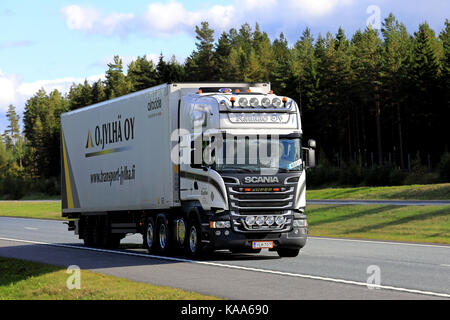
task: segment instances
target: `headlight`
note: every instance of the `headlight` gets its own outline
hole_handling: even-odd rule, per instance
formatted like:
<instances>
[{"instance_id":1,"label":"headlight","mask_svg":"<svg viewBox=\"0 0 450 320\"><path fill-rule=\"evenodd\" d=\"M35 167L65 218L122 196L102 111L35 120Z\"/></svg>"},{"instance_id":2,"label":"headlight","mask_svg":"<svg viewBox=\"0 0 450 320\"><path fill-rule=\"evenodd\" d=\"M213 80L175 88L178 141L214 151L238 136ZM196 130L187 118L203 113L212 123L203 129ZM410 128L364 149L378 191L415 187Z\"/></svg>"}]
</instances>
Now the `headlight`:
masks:
<instances>
[{"instance_id":1,"label":"headlight","mask_svg":"<svg viewBox=\"0 0 450 320\"><path fill-rule=\"evenodd\" d=\"M247 216L245 220L246 224L250 226L254 225L256 219L255 216Z\"/></svg>"},{"instance_id":2,"label":"headlight","mask_svg":"<svg viewBox=\"0 0 450 320\"><path fill-rule=\"evenodd\" d=\"M275 220L275 223L279 226L283 225L285 223L286 219L284 216L277 216Z\"/></svg>"},{"instance_id":3,"label":"headlight","mask_svg":"<svg viewBox=\"0 0 450 320\"><path fill-rule=\"evenodd\" d=\"M263 216L258 216L256 219L256 223L258 226L262 226L263 225L265 221L265 217Z\"/></svg>"},{"instance_id":4,"label":"headlight","mask_svg":"<svg viewBox=\"0 0 450 320\"><path fill-rule=\"evenodd\" d=\"M305 220L294 220L293 222L293 226L296 227L306 227L307 225L307 221Z\"/></svg>"},{"instance_id":5,"label":"headlight","mask_svg":"<svg viewBox=\"0 0 450 320\"><path fill-rule=\"evenodd\" d=\"M273 225L275 221L274 217L272 216L268 216L266 219L266 224L269 226Z\"/></svg>"},{"instance_id":6,"label":"headlight","mask_svg":"<svg viewBox=\"0 0 450 320\"><path fill-rule=\"evenodd\" d=\"M282 102L281 99L277 98L274 98L272 101L273 106L277 108L281 107Z\"/></svg>"},{"instance_id":7,"label":"headlight","mask_svg":"<svg viewBox=\"0 0 450 320\"><path fill-rule=\"evenodd\" d=\"M255 107L253 108L258 107L259 103L259 100L256 98L251 98L250 101L250 106Z\"/></svg>"},{"instance_id":8,"label":"headlight","mask_svg":"<svg viewBox=\"0 0 450 320\"><path fill-rule=\"evenodd\" d=\"M270 106L271 102L269 98L263 98L261 103L263 107L268 108Z\"/></svg>"},{"instance_id":9,"label":"headlight","mask_svg":"<svg viewBox=\"0 0 450 320\"><path fill-rule=\"evenodd\" d=\"M239 99L239 106L242 107L247 107L248 105L248 100L247 98L243 98L243 97ZM281 101L280 102L281 104Z\"/></svg>"},{"instance_id":10,"label":"headlight","mask_svg":"<svg viewBox=\"0 0 450 320\"><path fill-rule=\"evenodd\" d=\"M210 223L210 227L213 229L221 229L230 228L231 226L231 222L229 221L215 221Z\"/></svg>"}]
</instances>

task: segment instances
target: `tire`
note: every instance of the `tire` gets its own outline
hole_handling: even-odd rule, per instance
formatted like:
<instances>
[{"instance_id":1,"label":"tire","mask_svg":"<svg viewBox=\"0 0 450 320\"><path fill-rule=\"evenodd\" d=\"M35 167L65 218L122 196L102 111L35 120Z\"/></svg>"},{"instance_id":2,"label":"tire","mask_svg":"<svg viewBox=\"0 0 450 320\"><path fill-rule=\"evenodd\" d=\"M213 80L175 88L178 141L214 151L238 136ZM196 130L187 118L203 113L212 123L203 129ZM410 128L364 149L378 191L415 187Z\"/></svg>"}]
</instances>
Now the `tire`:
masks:
<instances>
[{"instance_id":1,"label":"tire","mask_svg":"<svg viewBox=\"0 0 450 320\"><path fill-rule=\"evenodd\" d=\"M156 251L160 254L165 255L169 253L171 248L171 236L169 227L166 221L165 217L161 217L157 219L155 241L156 247L155 245Z\"/></svg>"},{"instance_id":2,"label":"tire","mask_svg":"<svg viewBox=\"0 0 450 320\"><path fill-rule=\"evenodd\" d=\"M156 240L155 242L156 236L155 238L156 232L156 228L153 217L148 217L145 226L143 234L143 245L147 250L150 254L155 252L156 250Z\"/></svg>"},{"instance_id":3,"label":"tire","mask_svg":"<svg viewBox=\"0 0 450 320\"><path fill-rule=\"evenodd\" d=\"M197 219L191 219L188 224L187 233L185 239L185 253L188 257L197 258L201 256L203 251L201 239L201 227Z\"/></svg>"},{"instance_id":4,"label":"tire","mask_svg":"<svg viewBox=\"0 0 450 320\"><path fill-rule=\"evenodd\" d=\"M278 255L281 257L296 257L299 255L300 249L299 249L281 248L277 250Z\"/></svg>"}]
</instances>

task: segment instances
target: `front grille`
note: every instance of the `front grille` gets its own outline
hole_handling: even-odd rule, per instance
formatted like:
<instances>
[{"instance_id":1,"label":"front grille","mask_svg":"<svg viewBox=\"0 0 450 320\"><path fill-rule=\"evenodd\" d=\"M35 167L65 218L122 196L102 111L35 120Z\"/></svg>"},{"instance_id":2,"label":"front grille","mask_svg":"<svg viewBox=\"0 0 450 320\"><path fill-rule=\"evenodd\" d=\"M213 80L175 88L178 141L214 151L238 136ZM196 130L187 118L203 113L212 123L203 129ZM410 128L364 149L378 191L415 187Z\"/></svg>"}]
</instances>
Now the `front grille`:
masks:
<instances>
[{"instance_id":1,"label":"front grille","mask_svg":"<svg viewBox=\"0 0 450 320\"><path fill-rule=\"evenodd\" d=\"M291 209L293 205L294 199L294 187L289 187L286 191L274 192L250 192L238 191L242 188L230 187L228 189L229 193L230 205L232 209L243 210L265 210L269 209L282 210Z\"/></svg>"}]
</instances>

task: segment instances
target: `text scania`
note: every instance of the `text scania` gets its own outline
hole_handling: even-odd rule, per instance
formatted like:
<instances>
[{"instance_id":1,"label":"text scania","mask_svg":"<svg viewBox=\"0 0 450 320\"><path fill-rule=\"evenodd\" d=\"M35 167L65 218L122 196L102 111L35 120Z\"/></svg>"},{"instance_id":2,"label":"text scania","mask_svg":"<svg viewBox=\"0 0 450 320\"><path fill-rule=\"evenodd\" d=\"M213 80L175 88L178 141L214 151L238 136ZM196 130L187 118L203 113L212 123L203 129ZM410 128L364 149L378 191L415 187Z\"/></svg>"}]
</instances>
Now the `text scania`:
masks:
<instances>
[{"instance_id":1,"label":"text scania","mask_svg":"<svg viewBox=\"0 0 450 320\"><path fill-rule=\"evenodd\" d=\"M135 117L122 119L120 114L118 120L102 124L100 126L96 126L95 131L95 142L96 146L102 146L102 151L106 145L120 142L125 141L134 140L135 132Z\"/></svg>"},{"instance_id":2,"label":"text scania","mask_svg":"<svg viewBox=\"0 0 450 320\"><path fill-rule=\"evenodd\" d=\"M253 176L255 177L245 177L245 183L279 183L279 179L276 177L259 177Z\"/></svg>"}]
</instances>

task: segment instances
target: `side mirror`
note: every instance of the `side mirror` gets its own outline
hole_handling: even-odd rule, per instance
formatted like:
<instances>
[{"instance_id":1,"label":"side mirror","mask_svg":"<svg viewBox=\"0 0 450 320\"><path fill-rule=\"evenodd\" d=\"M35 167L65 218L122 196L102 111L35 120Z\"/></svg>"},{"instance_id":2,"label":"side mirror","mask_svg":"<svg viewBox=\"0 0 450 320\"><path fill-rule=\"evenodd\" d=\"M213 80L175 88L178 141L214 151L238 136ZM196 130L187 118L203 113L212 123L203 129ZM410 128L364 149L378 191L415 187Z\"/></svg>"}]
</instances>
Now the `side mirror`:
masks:
<instances>
[{"instance_id":1,"label":"side mirror","mask_svg":"<svg viewBox=\"0 0 450 320\"><path fill-rule=\"evenodd\" d=\"M307 167L310 168L314 168L316 165L315 154L315 150L311 148L312 149L308 149L308 156Z\"/></svg>"},{"instance_id":2,"label":"side mirror","mask_svg":"<svg viewBox=\"0 0 450 320\"><path fill-rule=\"evenodd\" d=\"M304 148L307 152L307 156L306 167L309 168L313 168L316 166L315 151L316 145L316 141L312 139L308 140L308 148Z\"/></svg>"}]
</instances>

